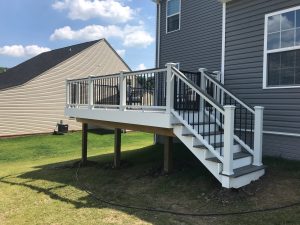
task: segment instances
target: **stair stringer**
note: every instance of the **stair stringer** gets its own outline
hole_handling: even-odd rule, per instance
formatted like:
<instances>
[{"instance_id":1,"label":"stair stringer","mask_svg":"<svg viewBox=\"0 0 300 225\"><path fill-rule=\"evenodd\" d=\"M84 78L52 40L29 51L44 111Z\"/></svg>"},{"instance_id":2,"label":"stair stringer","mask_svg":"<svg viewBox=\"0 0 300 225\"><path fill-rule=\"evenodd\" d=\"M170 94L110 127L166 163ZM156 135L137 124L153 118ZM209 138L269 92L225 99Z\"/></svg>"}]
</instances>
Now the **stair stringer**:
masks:
<instances>
[{"instance_id":1,"label":"stair stringer","mask_svg":"<svg viewBox=\"0 0 300 225\"><path fill-rule=\"evenodd\" d=\"M182 143L190 150L205 167L211 172L218 181L222 183L222 176L220 173L222 169L222 164L206 160L206 151L210 151L208 149L204 148L197 148L193 147L194 143L194 137L183 136L182 133L183 127L185 127L181 125L177 125L173 127L173 132Z\"/></svg>"}]
</instances>

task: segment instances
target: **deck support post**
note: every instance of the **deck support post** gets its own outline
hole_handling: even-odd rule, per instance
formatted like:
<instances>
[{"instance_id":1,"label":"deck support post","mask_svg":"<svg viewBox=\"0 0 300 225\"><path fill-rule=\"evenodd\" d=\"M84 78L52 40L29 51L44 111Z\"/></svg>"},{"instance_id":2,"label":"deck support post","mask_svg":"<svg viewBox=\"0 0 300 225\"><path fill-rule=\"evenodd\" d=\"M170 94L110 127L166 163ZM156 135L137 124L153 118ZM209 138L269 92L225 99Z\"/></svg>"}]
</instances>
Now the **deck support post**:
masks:
<instances>
[{"instance_id":1,"label":"deck support post","mask_svg":"<svg viewBox=\"0 0 300 225\"><path fill-rule=\"evenodd\" d=\"M120 168L121 160L121 129L117 128L115 130L115 135L114 152L114 168Z\"/></svg>"},{"instance_id":2,"label":"deck support post","mask_svg":"<svg viewBox=\"0 0 300 225\"><path fill-rule=\"evenodd\" d=\"M87 163L87 149L88 133L88 124L86 123L82 123L82 156L81 163L84 167Z\"/></svg>"},{"instance_id":3,"label":"deck support post","mask_svg":"<svg viewBox=\"0 0 300 225\"><path fill-rule=\"evenodd\" d=\"M224 119L224 153L223 171L222 173L229 176L233 174L233 159L234 129L234 118L235 108L237 107L230 105L225 105L224 108L225 112Z\"/></svg>"},{"instance_id":4,"label":"deck support post","mask_svg":"<svg viewBox=\"0 0 300 225\"><path fill-rule=\"evenodd\" d=\"M167 173L171 173L173 169L173 137L165 136L164 139L164 172Z\"/></svg>"}]
</instances>

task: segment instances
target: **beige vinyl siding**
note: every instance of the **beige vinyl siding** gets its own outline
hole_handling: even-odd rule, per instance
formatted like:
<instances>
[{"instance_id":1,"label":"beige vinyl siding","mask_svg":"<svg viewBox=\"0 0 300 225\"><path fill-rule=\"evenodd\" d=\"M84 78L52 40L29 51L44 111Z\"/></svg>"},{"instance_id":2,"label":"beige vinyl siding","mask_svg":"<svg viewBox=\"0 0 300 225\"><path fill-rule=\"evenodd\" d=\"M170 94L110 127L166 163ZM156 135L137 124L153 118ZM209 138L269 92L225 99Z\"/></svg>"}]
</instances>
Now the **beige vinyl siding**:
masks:
<instances>
[{"instance_id":1,"label":"beige vinyl siding","mask_svg":"<svg viewBox=\"0 0 300 225\"><path fill-rule=\"evenodd\" d=\"M66 79L72 79L84 77L91 75L104 75L116 73L122 70L130 70L127 66L111 48L106 41L103 40L90 47L55 67L47 71L24 85L0 91L0 136L21 135L26 134L43 133L52 132L58 122L62 120L69 125L70 130L76 130L81 129L81 125L74 120L70 120L64 116L65 98L66 100L65 89L65 85Z\"/></svg>"}]
</instances>

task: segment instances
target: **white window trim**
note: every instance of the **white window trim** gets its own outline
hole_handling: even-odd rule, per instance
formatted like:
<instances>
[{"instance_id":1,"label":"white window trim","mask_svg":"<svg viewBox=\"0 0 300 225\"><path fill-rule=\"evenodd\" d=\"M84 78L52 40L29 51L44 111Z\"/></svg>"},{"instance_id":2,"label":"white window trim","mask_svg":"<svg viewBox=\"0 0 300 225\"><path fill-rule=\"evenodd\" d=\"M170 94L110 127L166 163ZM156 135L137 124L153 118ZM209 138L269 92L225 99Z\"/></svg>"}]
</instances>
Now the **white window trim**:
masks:
<instances>
[{"instance_id":1,"label":"white window trim","mask_svg":"<svg viewBox=\"0 0 300 225\"><path fill-rule=\"evenodd\" d=\"M166 9L166 34L169 34L180 30L181 28L181 0L179 0L179 12L177 13L171 14L173 15L168 15L168 5L170 0L167 0ZM168 18L176 15L179 15L179 28L176 30L175 30L168 32Z\"/></svg>"},{"instance_id":2,"label":"white window trim","mask_svg":"<svg viewBox=\"0 0 300 225\"><path fill-rule=\"evenodd\" d=\"M268 39L268 18L272 16L298 10L300 9L300 6L295 6L297 7L294 7L278 11L271 13L265 15L265 19L264 38L264 47L263 66L263 89L277 89L296 88L300 88L300 85L291 85L271 86L267 86L267 76L268 76L267 72L268 64L267 66L268 58L268 53L274 53L287 51L296 50L300 49L300 46L296 46L284 48L277 49L273 50L269 50L267 49Z\"/></svg>"}]
</instances>

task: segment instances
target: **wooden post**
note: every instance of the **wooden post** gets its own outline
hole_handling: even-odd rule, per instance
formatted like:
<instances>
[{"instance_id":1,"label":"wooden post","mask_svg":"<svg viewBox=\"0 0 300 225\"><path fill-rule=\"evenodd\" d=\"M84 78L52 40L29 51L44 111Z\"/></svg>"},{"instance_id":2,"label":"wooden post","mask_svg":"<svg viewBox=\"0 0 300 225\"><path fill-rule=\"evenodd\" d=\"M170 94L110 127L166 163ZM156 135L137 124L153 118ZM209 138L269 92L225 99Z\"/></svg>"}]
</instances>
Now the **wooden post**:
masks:
<instances>
[{"instance_id":1,"label":"wooden post","mask_svg":"<svg viewBox=\"0 0 300 225\"><path fill-rule=\"evenodd\" d=\"M82 123L82 158L81 162L83 166L87 164L87 149L88 133L88 124L84 123Z\"/></svg>"},{"instance_id":2,"label":"wooden post","mask_svg":"<svg viewBox=\"0 0 300 225\"><path fill-rule=\"evenodd\" d=\"M114 168L120 168L121 160L121 129L117 128L115 130L115 136L114 153Z\"/></svg>"},{"instance_id":3,"label":"wooden post","mask_svg":"<svg viewBox=\"0 0 300 225\"><path fill-rule=\"evenodd\" d=\"M173 138L168 136L165 136L164 139L165 139L164 144L164 171L165 173L169 173L172 172L173 168Z\"/></svg>"}]
</instances>

